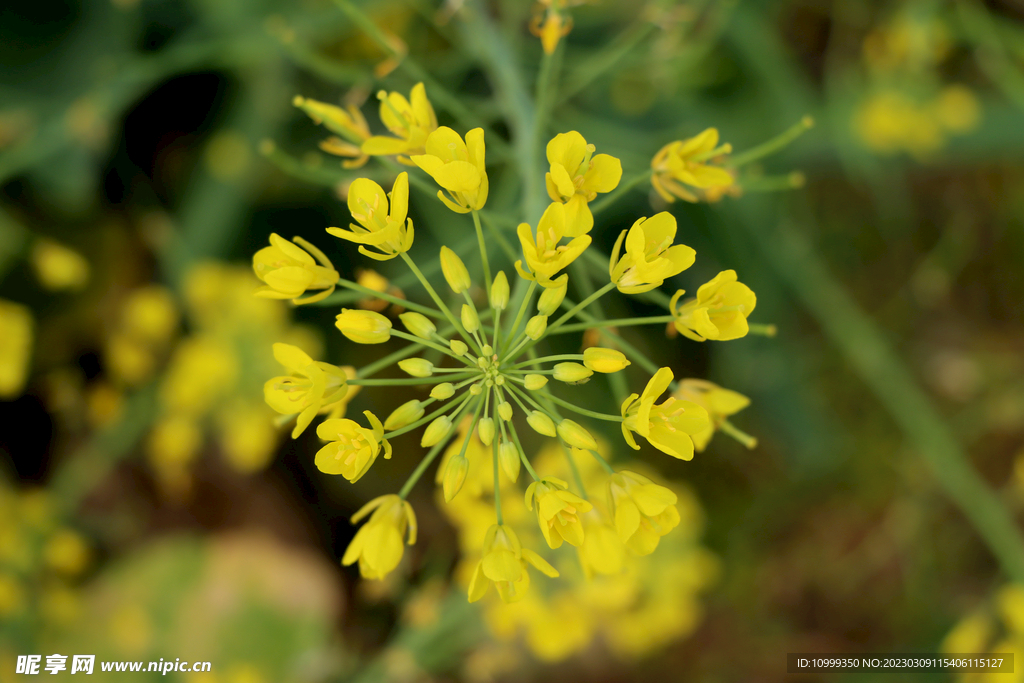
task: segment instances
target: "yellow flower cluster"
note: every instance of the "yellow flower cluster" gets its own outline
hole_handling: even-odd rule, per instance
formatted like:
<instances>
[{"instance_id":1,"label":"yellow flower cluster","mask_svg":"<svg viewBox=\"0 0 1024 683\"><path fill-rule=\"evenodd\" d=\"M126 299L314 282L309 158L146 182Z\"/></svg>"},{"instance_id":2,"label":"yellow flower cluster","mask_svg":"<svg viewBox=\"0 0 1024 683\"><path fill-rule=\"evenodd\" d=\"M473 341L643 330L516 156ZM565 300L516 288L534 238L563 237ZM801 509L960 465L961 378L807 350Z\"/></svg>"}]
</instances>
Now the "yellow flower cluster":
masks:
<instances>
[{"instance_id":1,"label":"yellow flower cluster","mask_svg":"<svg viewBox=\"0 0 1024 683\"><path fill-rule=\"evenodd\" d=\"M942 653L961 655L967 653L1012 654L1015 662L1024 656L1024 587L1018 583L1010 583L999 588L989 602L978 607L961 618L946 635L940 647ZM996 674L972 673L957 674L957 680L963 683L974 683L993 679Z\"/></svg>"},{"instance_id":2,"label":"yellow flower cluster","mask_svg":"<svg viewBox=\"0 0 1024 683\"><path fill-rule=\"evenodd\" d=\"M276 431L272 422L274 412L299 415L294 433L296 437L319 413L342 414L347 396L346 369L312 361L306 351L318 352L320 343L315 333L290 324L285 306L266 290L281 283L271 278L261 290L251 273L236 267L211 262L195 265L184 280L184 313L191 331L173 349L159 385L159 415L147 439L147 454L165 489L180 494L189 490L189 467L203 446L207 429L214 433L221 453L233 468L244 473L260 470L269 460L276 446ZM256 266L270 262L263 249L255 260ZM301 249L279 238L275 242L287 244L282 253ZM307 268L318 269L311 259L299 259ZM290 289L286 298L300 297L302 292ZM258 399L261 385L267 406ZM136 324L146 316L132 316ZM281 376L281 364L290 376ZM310 279L310 288L321 283ZM167 325L165 320L152 329Z\"/></svg>"},{"instance_id":3,"label":"yellow flower cluster","mask_svg":"<svg viewBox=\"0 0 1024 683\"><path fill-rule=\"evenodd\" d=\"M41 621L48 626L60 626L74 621L82 610L75 582L91 562L92 550L84 538L74 530L61 524L54 504L46 492L39 490L14 491L2 485L0 489L0 622L9 627L27 629Z\"/></svg>"},{"instance_id":4,"label":"yellow flower cluster","mask_svg":"<svg viewBox=\"0 0 1024 683\"><path fill-rule=\"evenodd\" d=\"M339 310L334 325L348 341L364 345L407 344L362 369L335 367L289 344L273 344L274 355L290 374L267 381L264 398L285 423L295 419L294 438L324 414L315 432L323 443L313 459L319 471L357 482L396 448L411 447L398 439L415 430L425 454L398 493L376 498L352 518L365 521L341 560L367 578L381 579L396 568L416 535L415 516L406 497L435 460L438 497L457 526L466 561L461 571L471 603L491 594L526 611L506 613L504 630L519 628L518 614L529 613L530 640L545 658L580 649L598 629L624 653L658 642L641 623L653 622L662 634L685 633L695 622L694 597L710 578L710 560L695 547L698 508L691 495L661 484L638 465L613 466L584 419L618 423L627 447L640 450L636 435L671 457L688 460L720 429L750 446L753 442L726 419L746 406L746 398L697 379L676 383L672 369L655 367L641 394L622 395L619 413L598 413L559 396L604 374L621 372L637 361L647 369L653 364L631 347L589 346L583 353L537 353L560 333L648 321L598 321L586 309L613 289L628 295L649 292L694 265L697 252L677 240L677 222L669 212L639 218L620 235L608 262L608 278L595 290L580 289L580 301L570 301L570 272L591 246L595 198L616 190L623 174L619 159L600 153L577 130L557 134L548 142L545 184L550 200L536 224L518 224L520 254L510 278L503 269L493 272L482 222L497 230L486 209L489 191L484 130L439 127L421 84L408 101L399 94L382 95L381 119L396 137L366 137L359 151L368 156L395 156L412 169L398 173L388 193L375 181L361 177L350 184L347 201L353 221L348 229L326 228L329 235L358 244L361 254L376 260L400 259L430 298L430 305L392 296L385 281L370 288L340 277L325 254L304 240L286 241L276 235L254 258L254 271L266 285L258 296L329 305L338 286L382 303ZM745 337L756 298L731 270L698 288L697 298L680 303L682 290L672 300L667 317L681 334L698 341ZM455 214L471 214L480 254L478 269L467 266L463 250L440 246L436 268L444 279L433 283L415 261L409 188L428 177L439 186L438 199ZM712 128L695 138L670 144L655 156L653 183L662 191L693 201L684 185L707 192L732 185L733 175L711 163L731 150ZM345 418L346 407L362 387L419 387L419 393L384 417L365 409L361 418ZM302 100L302 107L337 132L362 137L356 115ZM669 610L644 587L675 572L684 578L681 586L657 590L677 602ZM620 597L590 595L595 577L604 577ZM662 544L679 550L664 561L644 561ZM569 598L593 603L584 614L570 615ZM531 458L536 438L555 443ZM384 379L371 376L389 366L402 375ZM560 627L560 619L585 620L579 629ZM384 314L388 302L400 306L395 319ZM456 222L440 232L446 238L461 231ZM576 549L572 563L566 560L564 545ZM681 526L684 532L677 541L664 541ZM544 585L530 590L531 575ZM562 590L549 578L571 583ZM234 366L219 361L216 373ZM538 595L563 595L552 602Z\"/></svg>"}]
</instances>

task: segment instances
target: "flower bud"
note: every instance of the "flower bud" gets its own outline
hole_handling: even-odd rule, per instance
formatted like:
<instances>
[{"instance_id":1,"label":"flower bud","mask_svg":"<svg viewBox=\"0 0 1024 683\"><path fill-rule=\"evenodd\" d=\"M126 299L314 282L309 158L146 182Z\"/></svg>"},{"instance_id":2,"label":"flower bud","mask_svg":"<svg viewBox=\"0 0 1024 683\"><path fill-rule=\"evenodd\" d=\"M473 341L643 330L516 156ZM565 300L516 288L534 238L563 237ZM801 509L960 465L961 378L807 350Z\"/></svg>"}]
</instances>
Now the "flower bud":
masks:
<instances>
[{"instance_id":1,"label":"flower bud","mask_svg":"<svg viewBox=\"0 0 1024 683\"><path fill-rule=\"evenodd\" d=\"M503 420L507 422L511 420L513 415L513 407L508 401L504 401L498 405L498 411L499 415Z\"/></svg>"},{"instance_id":2,"label":"flower bud","mask_svg":"<svg viewBox=\"0 0 1024 683\"><path fill-rule=\"evenodd\" d=\"M469 390L471 395L478 396L482 394L482 387L480 383L475 383L470 386Z\"/></svg>"},{"instance_id":3,"label":"flower bud","mask_svg":"<svg viewBox=\"0 0 1024 683\"><path fill-rule=\"evenodd\" d=\"M568 362L554 364L554 378L559 381L565 382L571 384L581 384L587 382L592 375L593 371L578 363Z\"/></svg>"},{"instance_id":4,"label":"flower bud","mask_svg":"<svg viewBox=\"0 0 1024 683\"><path fill-rule=\"evenodd\" d=\"M406 312L399 315L400 319L410 333L421 339L429 340L436 331L436 326L428 317L416 312Z\"/></svg>"},{"instance_id":5,"label":"flower bud","mask_svg":"<svg viewBox=\"0 0 1024 683\"><path fill-rule=\"evenodd\" d=\"M491 288L490 301L491 307L498 311L502 311L508 306L510 293L508 281L503 271L499 271L495 277Z\"/></svg>"},{"instance_id":6,"label":"flower bud","mask_svg":"<svg viewBox=\"0 0 1024 683\"><path fill-rule=\"evenodd\" d=\"M460 491L465 481L469 466L468 459L463 456L457 456L450 459L445 470L443 481L443 490L445 502L450 502Z\"/></svg>"},{"instance_id":7,"label":"flower bud","mask_svg":"<svg viewBox=\"0 0 1024 683\"><path fill-rule=\"evenodd\" d=\"M421 439L421 447L432 447L438 443L447 436L452 426L451 419L447 416L441 416L430 422Z\"/></svg>"},{"instance_id":8,"label":"flower bud","mask_svg":"<svg viewBox=\"0 0 1024 683\"><path fill-rule=\"evenodd\" d=\"M517 481L519 475L521 464L518 451L512 442L503 441L499 446L498 452L499 462L503 472L513 483Z\"/></svg>"},{"instance_id":9,"label":"flower bud","mask_svg":"<svg viewBox=\"0 0 1024 683\"><path fill-rule=\"evenodd\" d=\"M430 392L431 397L438 400L446 400L455 394L455 387L450 383L445 383L435 385Z\"/></svg>"},{"instance_id":10,"label":"flower bud","mask_svg":"<svg viewBox=\"0 0 1024 683\"><path fill-rule=\"evenodd\" d=\"M545 288L538 300L538 311L542 314L548 316L552 315L561 306L566 294L568 277L564 275L554 281L554 286Z\"/></svg>"},{"instance_id":11,"label":"flower bud","mask_svg":"<svg viewBox=\"0 0 1024 683\"><path fill-rule=\"evenodd\" d=\"M556 429L553 421L544 413L535 410L530 413L527 418L528 424L537 432L545 436L556 437Z\"/></svg>"},{"instance_id":12,"label":"flower bud","mask_svg":"<svg viewBox=\"0 0 1024 683\"><path fill-rule=\"evenodd\" d=\"M383 343L389 340L392 325L389 319L378 313L370 311L360 310L342 309L342 313L336 316L336 326L346 338L361 344L374 344Z\"/></svg>"},{"instance_id":13,"label":"flower bud","mask_svg":"<svg viewBox=\"0 0 1024 683\"><path fill-rule=\"evenodd\" d=\"M456 293L461 293L469 288L471 283L468 271L462 261L457 254L446 246L442 246L440 254L440 260L444 276L452 290Z\"/></svg>"},{"instance_id":14,"label":"flower bud","mask_svg":"<svg viewBox=\"0 0 1024 683\"><path fill-rule=\"evenodd\" d=\"M424 409L420 401L414 399L403 404L396 409L389 415L384 424L385 430L395 430L406 426L420 419L424 413Z\"/></svg>"},{"instance_id":15,"label":"flower bud","mask_svg":"<svg viewBox=\"0 0 1024 683\"><path fill-rule=\"evenodd\" d=\"M547 321L548 317L545 315L536 315L529 320L525 329L526 336L533 340L539 339L544 333L547 327Z\"/></svg>"},{"instance_id":16,"label":"flower bud","mask_svg":"<svg viewBox=\"0 0 1024 683\"><path fill-rule=\"evenodd\" d=\"M481 441L484 445L489 446L493 443L493 439L495 434L495 427L493 418L489 417L484 417L479 421L478 428L478 435Z\"/></svg>"},{"instance_id":17,"label":"flower bud","mask_svg":"<svg viewBox=\"0 0 1024 683\"><path fill-rule=\"evenodd\" d=\"M597 450L597 443L591 434L584 428L574 421L569 419L564 419L559 424L557 428L557 432L561 439L571 446L586 450Z\"/></svg>"},{"instance_id":18,"label":"flower bud","mask_svg":"<svg viewBox=\"0 0 1024 683\"><path fill-rule=\"evenodd\" d=\"M532 391L539 390L547 384L548 380L545 376L537 374L527 374L524 379L525 388Z\"/></svg>"},{"instance_id":19,"label":"flower bud","mask_svg":"<svg viewBox=\"0 0 1024 683\"><path fill-rule=\"evenodd\" d=\"M413 377L423 378L430 377L433 373L433 363L422 358L408 358L398 362L399 367L408 374Z\"/></svg>"},{"instance_id":20,"label":"flower bud","mask_svg":"<svg viewBox=\"0 0 1024 683\"><path fill-rule=\"evenodd\" d=\"M460 340L456 339L452 339L449 343L450 348L457 356L461 356L467 353L468 347L465 343Z\"/></svg>"},{"instance_id":21,"label":"flower bud","mask_svg":"<svg viewBox=\"0 0 1024 683\"><path fill-rule=\"evenodd\" d=\"M624 354L617 350L599 347L589 347L584 352L584 365L592 371L604 373L612 373L617 372L630 365Z\"/></svg>"},{"instance_id":22,"label":"flower bud","mask_svg":"<svg viewBox=\"0 0 1024 683\"><path fill-rule=\"evenodd\" d=\"M489 357L493 355L494 351L493 347L489 344L484 344L481 349L481 355L485 357Z\"/></svg>"},{"instance_id":23,"label":"flower bud","mask_svg":"<svg viewBox=\"0 0 1024 683\"><path fill-rule=\"evenodd\" d=\"M475 333L479 328L480 322L475 308L467 303L462 305L461 316L462 324L466 331L470 333Z\"/></svg>"}]
</instances>

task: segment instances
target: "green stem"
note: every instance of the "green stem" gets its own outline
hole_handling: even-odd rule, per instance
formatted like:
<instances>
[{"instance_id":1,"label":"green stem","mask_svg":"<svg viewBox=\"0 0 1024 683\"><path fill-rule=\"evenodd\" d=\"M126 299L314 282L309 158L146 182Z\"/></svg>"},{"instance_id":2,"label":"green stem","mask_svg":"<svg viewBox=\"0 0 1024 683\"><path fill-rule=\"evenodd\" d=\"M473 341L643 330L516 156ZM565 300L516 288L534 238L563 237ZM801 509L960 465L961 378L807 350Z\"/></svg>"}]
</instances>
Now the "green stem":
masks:
<instances>
[{"instance_id":1,"label":"green stem","mask_svg":"<svg viewBox=\"0 0 1024 683\"><path fill-rule=\"evenodd\" d=\"M494 500L497 524L502 526L503 522L503 518L500 493L499 469L498 462L499 458L498 454L498 450L501 439L494 438L492 444L493 481L494 491Z\"/></svg>"},{"instance_id":2,"label":"green stem","mask_svg":"<svg viewBox=\"0 0 1024 683\"><path fill-rule=\"evenodd\" d=\"M719 426L719 428L723 433L727 434L738 441L748 449L752 449L756 447L758 442L757 438L744 432L736 427L727 420L723 420Z\"/></svg>"},{"instance_id":3,"label":"green stem","mask_svg":"<svg viewBox=\"0 0 1024 683\"><path fill-rule=\"evenodd\" d=\"M582 331L595 328L614 327L622 327L653 324L663 324L672 322L675 318L670 315L658 316L604 320L598 320L592 323L579 323L563 326L554 334L562 334L571 332Z\"/></svg>"},{"instance_id":4,"label":"green stem","mask_svg":"<svg viewBox=\"0 0 1024 683\"><path fill-rule=\"evenodd\" d=\"M429 377L425 378L395 379L353 379L348 381L348 384L356 386L413 386L433 384L439 383L437 378ZM475 377L476 375L465 374L452 377L446 377L444 381L455 381Z\"/></svg>"},{"instance_id":5,"label":"green stem","mask_svg":"<svg viewBox=\"0 0 1024 683\"><path fill-rule=\"evenodd\" d=\"M577 304L552 324L547 327L543 335L524 347L523 352L529 351L542 339L556 330L565 322L602 296L616 287L615 283L610 282Z\"/></svg>"},{"instance_id":6,"label":"green stem","mask_svg":"<svg viewBox=\"0 0 1024 683\"><path fill-rule=\"evenodd\" d=\"M768 156L784 148L814 125L814 119L809 116L804 116L799 122L775 137L743 153L735 155L728 159L726 165L732 168L738 168L751 162Z\"/></svg>"},{"instance_id":7,"label":"green stem","mask_svg":"<svg viewBox=\"0 0 1024 683\"><path fill-rule=\"evenodd\" d=\"M566 457L573 475L574 480L580 492L581 497L585 500L589 499L582 477L571 451L568 447L562 444L562 449Z\"/></svg>"},{"instance_id":8,"label":"green stem","mask_svg":"<svg viewBox=\"0 0 1024 683\"><path fill-rule=\"evenodd\" d=\"M514 425L510 422L508 425L509 429L520 456L521 461L534 481L538 481L541 479L531 465L520 442L517 431Z\"/></svg>"},{"instance_id":9,"label":"green stem","mask_svg":"<svg viewBox=\"0 0 1024 683\"><path fill-rule=\"evenodd\" d=\"M407 433L435 419L450 410L454 410L453 417L453 423L458 413L472 397L471 393L467 392L461 402L443 405L435 411L411 424L388 433L384 434L384 438L390 439Z\"/></svg>"},{"instance_id":10,"label":"green stem","mask_svg":"<svg viewBox=\"0 0 1024 683\"><path fill-rule=\"evenodd\" d=\"M532 299L533 294L537 285L536 281L531 281L528 289L523 299L513 324L509 329L506 339L503 345L502 354L510 348L513 342L513 336L517 331L528 308Z\"/></svg>"},{"instance_id":11,"label":"green stem","mask_svg":"<svg viewBox=\"0 0 1024 683\"><path fill-rule=\"evenodd\" d=\"M441 299L437 293L408 254L403 252L399 254L419 280L438 307L462 338L471 346L476 348L477 354L481 353L479 347L475 347L475 341L471 338L461 324L454 316L449 308Z\"/></svg>"},{"instance_id":12,"label":"green stem","mask_svg":"<svg viewBox=\"0 0 1024 683\"><path fill-rule=\"evenodd\" d=\"M599 200L590 205L591 213L595 215L602 211L633 189L638 186L650 180L653 171L650 169L634 176L624 183L621 182L614 190Z\"/></svg>"},{"instance_id":13,"label":"green stem","mask_svg":"<svg viewBox=\"0 0 1024 683\"><path fill-rule=\"evenodd\" d=\"M405 500L419 479L448 442L454 435L454 431L448 435L432 447L416 468L410 475L398 494L401 499Z\"/></svg>"},{"instance_id":14,"label":"green stem","mask_svg":"<svg viewBox=\"0 0 1024 683\"><path fill-rule=\"evenodd\" d=\"M608 474L615 474L615 471L612 467L598 452L593 450L588 450L592 455L599 463Z\"/></svg>"},{"instance_id":15,"label":"green stem","mask_svg":"<svg viewBox=\"0 0 1024 683\"><path fill-rule=\"evenodd\" d=\"M511 369L517 369L525 366L534 365L538 363L565 360L579 360L583 358L583 354L559 354L542 357L532 358L521 362L511 366Z\"/></svg>"},{"instance_id":16,"label":"green stem","mask_svg":"<svg viewBox=\"0 0 1024 683\"><path fill-rule=\"evenodd\" d=\"M490 299L491 287L492 283L491 274L486 245L484 239L480 219L478 212L474 210L472 214L479 247L481 255L482 264L484 275L486 291L489 301Z\"/></svg>"},{"instance_id":17,"label":"green stem","mask_svg":"<svg viewBox=\"0 0 1024 683\"><path fill-rule=\"evenodd\" d=\"M348 289L365 294L368 296L381 299L391 303L423 314L430 317L437 318L443 317L441 313L429 307L386 293L377 291L363 286L343 278L339 278L338 284Z\"/></svg>"},{"instance_id":18,"label":"green stem","mask_svg":"<svg viewBox=\"0 0 1024 683\"><path fill-rule=\"evenodd\" d=\"M436 350L466 364L467 366L476 368L475 364L471 362L467 359L452 352L449 347L429 341L423 339L414 335L398 330L392 329L390 335L408 340L428 347Z\"/></svg>"},{"instance_id":19,"label":"green stem","mask_svg":"<svg viewBox=\"0 0 1024 683\"><path fill-rule=\"evenodd\" d=\"M580 414L600 420L620 423L624 420L621 416L601 413L578 407L566 401L555 396L549 392L545 392L545 397L549 400L567 409Z\"/></svg>"}]
</instances>

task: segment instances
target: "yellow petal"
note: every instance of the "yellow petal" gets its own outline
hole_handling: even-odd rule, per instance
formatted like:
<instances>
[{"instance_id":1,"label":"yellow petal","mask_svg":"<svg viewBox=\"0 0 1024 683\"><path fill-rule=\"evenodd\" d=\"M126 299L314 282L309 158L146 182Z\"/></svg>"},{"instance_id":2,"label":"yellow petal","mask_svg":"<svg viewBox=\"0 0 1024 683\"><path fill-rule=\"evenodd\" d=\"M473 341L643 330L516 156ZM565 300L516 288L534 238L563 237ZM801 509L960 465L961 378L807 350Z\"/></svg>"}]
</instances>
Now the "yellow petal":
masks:
<instances>
[{"instance_id":1,"label":"yellow petal","mask_svg":"<svg viewBox=\"0 0 1024 683\"><path fill-rule=\"evenodd\" d=\"M609 192L617 187L621 179L622 169L620 160L607 154L599 154L591 158L591 168L586 172L581 190L586 193L594 192L605 193Z\"/></svg>"}]
</instances>

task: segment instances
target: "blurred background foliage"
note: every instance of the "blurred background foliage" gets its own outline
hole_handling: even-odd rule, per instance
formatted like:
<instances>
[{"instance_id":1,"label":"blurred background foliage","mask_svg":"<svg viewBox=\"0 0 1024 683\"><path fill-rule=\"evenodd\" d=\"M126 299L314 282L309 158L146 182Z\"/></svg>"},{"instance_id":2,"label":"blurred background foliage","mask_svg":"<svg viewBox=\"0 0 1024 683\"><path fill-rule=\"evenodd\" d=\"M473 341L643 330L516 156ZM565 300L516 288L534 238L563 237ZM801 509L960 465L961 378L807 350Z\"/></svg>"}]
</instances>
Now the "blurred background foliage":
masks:
<instances>
[{"instance_id":1,"label":"blurred background foliage","mask_svg":"<svg viewBox=\"0 0 1024 683\"><path fill-rule=\"evenodd\" d=\"M277 372L269 344L285 340L349 365L373 360L375 352L317 332L334 312L257 300L248 261L272 231L324 244L323 227L346 224L345 187L359 172L390 183L391 168L348 171L316 147L323 133L291 103L295 94L372 109L377 88L404 91L423 80L444 124L483 120L510 145L488 137L488 161L500 164L518 142L509 79L532 85L542 51L528 27L538 8L523 0L366 2L359 6L388 40L387 50L354 24L348 3L323 0L39 0L0 7L0 463L0 680L12 678L17 654L94 653L100 658L212 660L211 681L427 680L783 680L786 652L977 651L1024 647L1024 550L1018 525L1024 508L1024 229L1024 9L1009 0L599 2L573 7L548 132L574 129L623 162L627 178L644 171L661 145L713 126L741 153L811 115L817 127L759 165L740 195L711 204L672 204L682 239L699 253L690 284L732 267L758 294L757 320L777 324L780 334L721 344L665 340L659 328L624 334L678 376L703 376L753 398L740 421L761 443L753 452L721 436L689 463L644 456L691 500L685 528L644 578L653 608L610 618L579 594L552 598L543 633L518 630L515 615L471 608L457 585L460 541L424 490L413 494L423 537L392 582L362 583L338 561L353 532L346 518L368 498L394 489L417 455L400 452L356 489L313 468L316 437L283 440L261 398L261 383ZM605 208L592 235L606 253L620 230L665 205L645 184ZM449 229L451 214L421 193L412 203L419 241ZM331 249L336 268L350 280L369 264L349 249ZM405 398L366 391L352 405L387 413ZM492 179L497 205L518 201L515 178Z\"/></svg>"}]
</instances>

